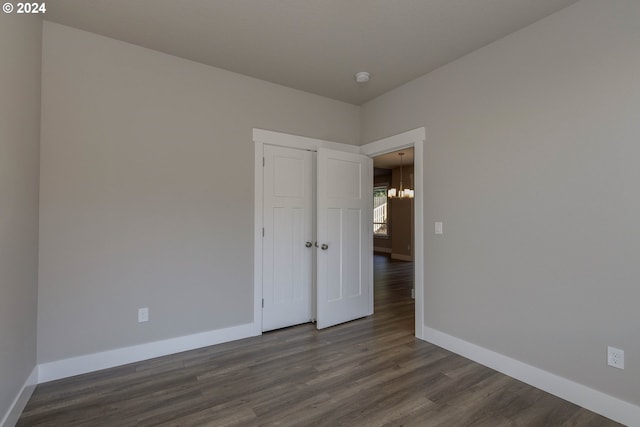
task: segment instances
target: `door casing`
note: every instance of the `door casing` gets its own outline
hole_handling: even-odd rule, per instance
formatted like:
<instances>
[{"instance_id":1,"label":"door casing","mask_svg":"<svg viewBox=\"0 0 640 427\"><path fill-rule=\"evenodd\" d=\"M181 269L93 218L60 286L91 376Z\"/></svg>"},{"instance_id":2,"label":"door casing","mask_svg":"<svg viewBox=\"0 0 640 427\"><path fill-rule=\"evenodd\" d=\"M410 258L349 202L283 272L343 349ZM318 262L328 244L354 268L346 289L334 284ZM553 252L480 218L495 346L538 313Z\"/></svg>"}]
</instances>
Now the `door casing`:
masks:
<instances>
[{"instance_id":1,"label":"door casing","mask_svg":"<svg viewBox=\"0 0 640 427\"><path fill-rule=\"evenodd\" d=\"M256 335L262 334L262 238L263 220L262 216L263 204L263 185L262 181L263 153L264 144L316 151L320 147L361 154L371 157L410 147L414 147L414 178L415 192L414 207L415 211L414 220L414 239L415 243L414 272L415 304L415 334L417 338L424 339L424 267L423 168L425 131L424 126L360 146L344 144L312 138L253 128L254 152L254 311L253 330Z\"/></svg>"}]
</instances>

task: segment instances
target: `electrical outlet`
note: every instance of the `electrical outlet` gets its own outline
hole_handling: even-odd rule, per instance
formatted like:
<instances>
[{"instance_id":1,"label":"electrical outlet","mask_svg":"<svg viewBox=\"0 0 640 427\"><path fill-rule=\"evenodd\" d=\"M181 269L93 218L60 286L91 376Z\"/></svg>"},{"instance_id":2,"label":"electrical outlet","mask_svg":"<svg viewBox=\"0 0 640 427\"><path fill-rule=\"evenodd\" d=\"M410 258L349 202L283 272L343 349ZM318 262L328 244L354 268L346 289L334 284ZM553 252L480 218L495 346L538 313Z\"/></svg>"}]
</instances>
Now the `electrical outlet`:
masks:
<instances>
[{"instance_id":1,"label":"electrical outlet","mask_svg":"<svg viewBox=\"0 0 640 427\"><path fill-rule=\"evenodd\" d=\"M607 351L607 364L610 366L621 369L624 369L624 350L623 350L608 346Z\"/></svg>"},{"instance_id":2,"label":"electrical outlet","mask_svg":"<svg viewBox=\"0 0 640 427\"><path fill-rule=\"evenodd\" d=\"M146 322L149 320L149 309L147 308L139 308L138 311L138 321L139 323Z\"/></svg>"}]
</instances>

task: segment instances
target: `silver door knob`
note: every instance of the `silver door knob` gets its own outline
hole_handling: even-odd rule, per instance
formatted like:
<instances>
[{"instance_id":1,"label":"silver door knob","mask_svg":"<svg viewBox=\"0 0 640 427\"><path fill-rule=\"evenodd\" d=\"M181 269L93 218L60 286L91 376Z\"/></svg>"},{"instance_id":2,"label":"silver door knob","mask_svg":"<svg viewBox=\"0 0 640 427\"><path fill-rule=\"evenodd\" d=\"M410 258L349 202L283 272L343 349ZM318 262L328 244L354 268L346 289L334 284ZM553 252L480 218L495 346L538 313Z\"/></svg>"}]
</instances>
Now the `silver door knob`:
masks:
<instances>
[{"instance_id":1,"label":"silver door knob","mask_svg":"<svg viewBox=\"0 0 640 427\"><path fill-rule=\"evenodd\" d=\"M326 250L328 249L328 245L326 244L322 244L321 247L322 250Z\"/></svg>"},{"instance_id":2,"label":"silver door knob","mask_svg":"<svg viewBox=\"0 0 640 427\"><path fill-rule=\"evenodd\" d=\"M309 242L309 241L305 243L305 247L309 248L312 247L313 243L312 245L312 242Z\"/></svg>"}]
</instances>

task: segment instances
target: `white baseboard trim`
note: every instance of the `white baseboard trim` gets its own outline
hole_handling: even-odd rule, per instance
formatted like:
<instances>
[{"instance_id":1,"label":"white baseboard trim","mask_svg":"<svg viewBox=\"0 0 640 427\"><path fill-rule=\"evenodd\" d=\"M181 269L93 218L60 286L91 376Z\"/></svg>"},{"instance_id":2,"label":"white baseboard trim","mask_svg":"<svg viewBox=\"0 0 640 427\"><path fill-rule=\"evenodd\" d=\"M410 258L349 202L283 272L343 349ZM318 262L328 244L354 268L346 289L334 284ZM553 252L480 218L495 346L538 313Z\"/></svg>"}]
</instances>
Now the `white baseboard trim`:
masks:
<instances>
[{"instance_id":1,"label":"white baseboard trim","mask_svg":"<svg viewBox=\"0 0 640 427\"><path fill-rule=\"evenodd\" d=\"M118 349L39 364L38 383L46 382L136 362L162 356L259 335L261 334L260 328L254 323L242 325L190 335Z\"/></svg>"},{"instance_id":2,"label":"white baseboard trim","mask_svg":"<svg viewBox=\"0 0 640 427\"><path fill-rule=\"evenodd\" d=\"M640 427L640 407L625 401L546 371L447 334L431 328L423 326L423 339L429 342L453 352L540 389L599 414L630 427Z\"/></svg>"},{"instance_id":3,"label":"white baseboard trim","mask_svg":"<svg viewBox=\"0 0 640 427\"><path fill-rule=\"evenodd\" d=\"M27 404L37 384L38 376L38 366L35 366L30 375L14 400L12 404L0 423L0 427L14 427Z\"/></svg>"},{"instance_id":4,"label":"white baseboard trim","mask_svg":"<svg viewBox=\"0 0 640 427\"><path fill-rule=\"evenodd\" d=\"M378 247L374 247L374 252L385 253L391 254L392 252L391 248Z\"/></svg>"},{"instance_id":5,"label":"white baseboard trim","mask_svg":"<svg viewBox=\"0 0 640 427\"><path fill-rule=\"evenodd\" d=\"M406 255L402 254L392 253L391 255L391 259L406 261L412 261L413 259L411 255Z\"/></svg>"}]
</instances>

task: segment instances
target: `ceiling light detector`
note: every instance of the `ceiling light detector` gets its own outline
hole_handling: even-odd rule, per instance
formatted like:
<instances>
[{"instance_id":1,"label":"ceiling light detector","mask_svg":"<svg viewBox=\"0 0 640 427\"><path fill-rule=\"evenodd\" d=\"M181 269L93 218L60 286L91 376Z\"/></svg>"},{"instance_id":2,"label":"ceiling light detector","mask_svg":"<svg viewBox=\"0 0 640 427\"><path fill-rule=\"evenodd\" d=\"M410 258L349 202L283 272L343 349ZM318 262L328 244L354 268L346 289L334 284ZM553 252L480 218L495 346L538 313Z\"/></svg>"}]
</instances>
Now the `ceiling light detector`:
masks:
<instances>
[{"instance_id":1,"label":"ceiling light detector","mask_svg":"<svg viewBox=\"0 0 640 427\"><path fill-rule=\"evenodd\" d=\"M355 81L358 83L365 83L369 81L370 77L370 73L365 71L360 71L362 72L357 72L355 75Z\"/></svg>"}]
</instances>

